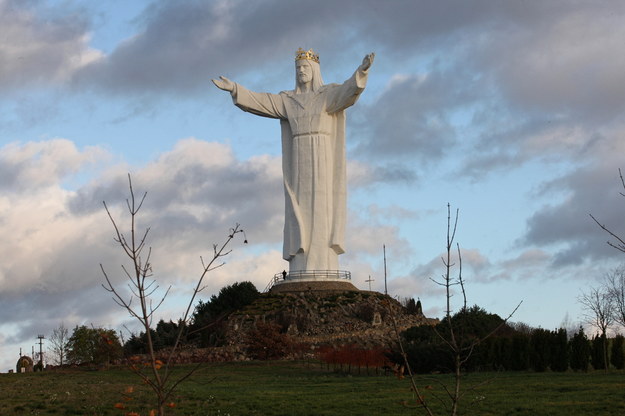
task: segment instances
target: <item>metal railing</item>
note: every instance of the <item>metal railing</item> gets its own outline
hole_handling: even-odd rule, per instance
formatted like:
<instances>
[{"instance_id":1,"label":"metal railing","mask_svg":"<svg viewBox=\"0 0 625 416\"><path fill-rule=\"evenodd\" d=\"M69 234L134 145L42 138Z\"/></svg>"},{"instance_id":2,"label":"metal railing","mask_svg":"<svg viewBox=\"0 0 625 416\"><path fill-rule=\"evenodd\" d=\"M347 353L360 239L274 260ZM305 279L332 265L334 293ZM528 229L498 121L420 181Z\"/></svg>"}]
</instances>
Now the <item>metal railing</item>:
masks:
<instances>
[{"instance_id":1,"label":"metal railing","mask_svg":"<svg viewBox=\"0 0 625 416\"><path fill-rule=\"evenodd\" d=\"M340 279L351 280L351 272L342 270L307 270L303 271L291 271L287 273L284 272L275 274L263 292L267 292L276 284L290 282L313 280Z\"/></svg>"}]
</instances>

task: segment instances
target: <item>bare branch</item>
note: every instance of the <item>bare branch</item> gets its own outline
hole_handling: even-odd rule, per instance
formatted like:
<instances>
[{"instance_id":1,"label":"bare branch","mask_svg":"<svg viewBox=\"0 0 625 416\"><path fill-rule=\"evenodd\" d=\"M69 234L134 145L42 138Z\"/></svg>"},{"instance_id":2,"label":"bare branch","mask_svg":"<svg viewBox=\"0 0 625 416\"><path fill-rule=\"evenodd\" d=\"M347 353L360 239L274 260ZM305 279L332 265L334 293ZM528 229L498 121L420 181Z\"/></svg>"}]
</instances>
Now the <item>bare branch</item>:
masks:
<instances>
[{"instance_id":1,"label":"bare branch","mask_svg":"<svg viewBox=\"0 0 625 416\"><path fill-rule=\"evenodd\" d=\"M115 302L141 323L147 342L150 374L143 373L141 367L133 363L130 368L157 394L159 415L164 415L164 403L172 394L175 388L194 373L201 363L173 382L169 381L172 374L171 370L174 355L178 349L192 307L197 294L205 287L204 280L209 273L226 263L217 261L231 252L227 247L233 238L239 233L245 234L238 224L229 230L228 237L222 245L213 245L213 256L206 264L201 257L202 272L198 280L180 323L179 328L174 345L171 349L164 365L157 360L150 328L155 311L161 308L171 289L170 285L156 301L152 298L161 290L156 280L149 280L152 276L152 267L151 262L152 248L147 245L150 228L146 228L144 232L138 236L136 224L137 216L146 199L147 191L137 200L130 175L128 175L129 196L126 200L126 206L131 220L128 239L121 231L106 203L103 202L105 210L114 228L114 240L121 248L131 263L131 267L120 266L126 278L130 295L127 300L117 289L102 266L100 266L105 279L104 289L111 294ZM139 305L132 306L134 299Z\"/></svg>"},{"instance_id":2,"label":"bare branch","mask_svg":"<svg viewBox=\"0 0 625 416\"><path fill-rule=\"evenodd\" d=\"M625 252L625 240L624 240L620 237L607 228L604 224L600 223L592 214L589 214L596 224L602 229L618 241L619 241L619 244L616 244L609 241L607 241L607 244L616 249L622 252Z\"/></svg>"},{"instance_id":3,"label":"bare branch","mask_svg":"<svg viewBox=\"0 0 625 416\"><path fill-rule=\"evenodd\" d=\"M408 360L408 357L403 345L401 337L394 314L392 310L390 305L390 301L387 299L386 301L389 314L393 328L398 344L400 348L400 352L403 359L404 364L408 372L409 378L411 384L411 388L416 395L420 406L429 416L434 416L432 411L427 404L423 395L419 389L416 384L415 378Z\"/></svg>"},{"instance_id":4,"label":"bare branch","mask_svg":"<svg viewBox=\"0 0 625 416\"><path fill-rule=\"evenodd\" d=\"M451 300L454 296L452 292L453 286L459 286L462 296L462 306L459 312L464 313L468 312L467 304L466 286L463 274L462 254L460 249L460 245L456 243L456 250L458 259L455 263L452 259L453 246L458 227L459 215L458 208L453 219L450 204L447 204L447 221L446 252L441 258L444 268L440 281L430 278L437 285L445 287L445 315L439 327L433 326L433 331L450 353L453 363L454 379L453 386L440 383L448 399L444 401L437 397L449 413L453 416L457 415L460 401L464 394L461 390L462 369L474 353L476 347L495 334L505 325L518 309L522 303L521 301L504 320L484 336L480 337L473 335L468 336L461 331L460 324L453 319ZM399 334L396 334L404 361L408 366L408 362ZM457 278L452 277L452 268L458 266Z\"/></svg>"},{"instance_id":5,"label":"bare branch","mask_svg":"<svg viewBox=\"0 0 625 416\"><path fill-rule=\"evenodd\" d=\"M607 244L616 249L622 252L625 252L625 240L617 235L609 229L605 225L601 223L591 214L589 214L590 216L597 225L615 239L617 240L617 244L607 240ZM622 172L619 167L619 175L622 187L625 189L625 179ZM625 196L624 192L620 192L620 196Z\"/></svg>"},{"instance_id":6,"label":"bare branch","mask_svg":"<svg viewBox=\"0 0 625 416\"><path fill-rule=\"evenodd\" d=\"M605 275L603 283L613 306L613 315L614 321L618 323L621 327L625 328L625 265L621 265Z\"/></svg>"},{"instance_id":7,"label":"bare branch","mask_svg":"<svg viewBox=\"0 0 625 416\"><path fill-rule=\"evenodd\" d=\"M491 331L476 342L475 343L476 346L492 336L498 331L505 326L520 307L523 302L524 301L520 301L517 305L501 323Z\"/></svg>"},{"instance_id":8,"label":"bare branch","mask_svg":"<svg viewBox=\"0 0 625 416\"><path fill-rule=\"evenodd\" d=\"M462 260L460 248L459 244L457 244L457 250L459 261L459 263L458 284L461 286L461 290L463 295L463 309L465 309L466 311L467 305L467 300L465 288L463 279L462 278Z\"/></svg>"},{"instance_id":9,"label":"bare branch","mask_svg":"<svg viewBox=\"0 0 625 416\"><path fill-rule=\"evenodd\" d=\"M608 290L603 287L591 287L589 291L581 294L578 298L578 302L584 307L586 311L585 318L587 322L601 331L601 336L604 340L603 344L604 364L604 370L608 372L608 362L607 343L606 336L608 328L614 323L614 305L612 301Z\"/></svg>"},{"instance_id":10,"label":"bare branch","mask_svg":"<svg viewBox=\"0 0 625 416\"><path fill-rule=\"evenodd\" d=\"M608 292L604 287L591 287L588 292L580 294L577 301L583 306L586 312L584 316L587 323L595 327L600 330L602 335L605 335L608 329L612 324L614 322L613 305Z\"/></svg>"}]
</instances>

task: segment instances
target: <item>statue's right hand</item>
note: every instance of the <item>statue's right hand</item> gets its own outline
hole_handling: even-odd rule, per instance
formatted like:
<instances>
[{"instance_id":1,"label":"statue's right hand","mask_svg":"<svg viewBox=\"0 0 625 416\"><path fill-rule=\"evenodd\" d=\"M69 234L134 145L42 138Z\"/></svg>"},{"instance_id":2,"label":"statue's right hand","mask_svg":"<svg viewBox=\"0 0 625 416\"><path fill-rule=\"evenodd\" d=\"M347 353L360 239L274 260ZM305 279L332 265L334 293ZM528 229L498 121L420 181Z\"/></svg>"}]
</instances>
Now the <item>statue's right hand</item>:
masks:
<instances>
[{"instance_id":1,"label":"statue's right hand","mask_svg":"<svg viewBox=\"0 0 625 416\"><path fill-rule=\"evenodd\" d=\"M215 79L212 79L212 81L216 86L222 90L226 91L231 92L233 91L235 87L235 83L223 76L222 77L221 75L219 80Z\"/></svg>"}]
</instances>

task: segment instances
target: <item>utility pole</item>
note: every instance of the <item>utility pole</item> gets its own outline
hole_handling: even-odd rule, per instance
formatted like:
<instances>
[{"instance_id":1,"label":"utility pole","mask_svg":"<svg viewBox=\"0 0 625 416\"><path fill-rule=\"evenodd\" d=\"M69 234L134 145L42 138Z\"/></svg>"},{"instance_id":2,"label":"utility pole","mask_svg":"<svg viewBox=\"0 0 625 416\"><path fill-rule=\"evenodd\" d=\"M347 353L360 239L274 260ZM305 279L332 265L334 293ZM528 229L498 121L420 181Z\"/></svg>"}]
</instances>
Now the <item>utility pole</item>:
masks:
<instances>
[{"instance_id":1,"label":"utility pole","mask_svg":"<svg viewBox=\"0 0 625 416\"><path fill-rule=\"evenodd\" d=\"M384 263L384 279L385 295L388 295L387 288L387 272L386 255L385 244L383 244Z\"/></svg>"},{"instance_id":2,"label":"utility pole","mask_svg":"<svg viewBox=\"0 0 625 416\"><path fill-rule=\"evenodd\" d=\"M39 362L38 362L40 370L43 371L43 352L42 347L43 339L45 338L44 335L40 334L36 337L39 339Z\"/></svg>"}]
</instances>

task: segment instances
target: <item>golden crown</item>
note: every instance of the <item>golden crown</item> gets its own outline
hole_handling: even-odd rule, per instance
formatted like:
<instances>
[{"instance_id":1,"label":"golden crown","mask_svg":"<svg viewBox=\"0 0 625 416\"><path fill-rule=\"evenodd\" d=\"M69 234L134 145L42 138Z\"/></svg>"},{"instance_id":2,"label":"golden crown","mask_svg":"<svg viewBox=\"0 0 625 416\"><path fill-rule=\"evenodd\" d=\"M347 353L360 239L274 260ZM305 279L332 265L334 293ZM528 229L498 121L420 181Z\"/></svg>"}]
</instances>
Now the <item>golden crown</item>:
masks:
<instances>
[{"instance_id":1,"label":"golden crown","mask_svg":"<svg viewBox=\"0 0 625 416\"><path fill-rule=\"evenodd\" d=\"M319 55L314 52L312 48L307 51L304 50L300 47L296 53L295 59L296 61L305 59L308 60L315 61L313 62L319 63Z\"/></svg>"}]
</instances>

